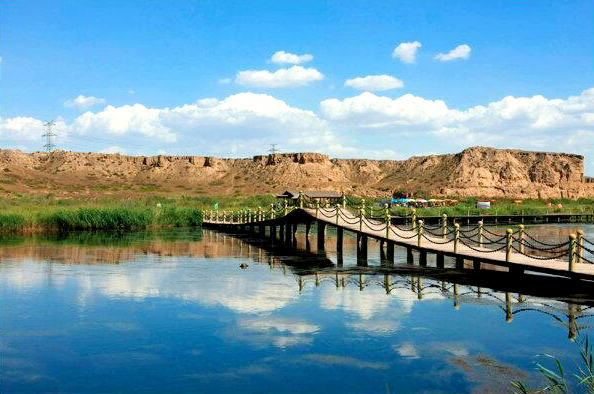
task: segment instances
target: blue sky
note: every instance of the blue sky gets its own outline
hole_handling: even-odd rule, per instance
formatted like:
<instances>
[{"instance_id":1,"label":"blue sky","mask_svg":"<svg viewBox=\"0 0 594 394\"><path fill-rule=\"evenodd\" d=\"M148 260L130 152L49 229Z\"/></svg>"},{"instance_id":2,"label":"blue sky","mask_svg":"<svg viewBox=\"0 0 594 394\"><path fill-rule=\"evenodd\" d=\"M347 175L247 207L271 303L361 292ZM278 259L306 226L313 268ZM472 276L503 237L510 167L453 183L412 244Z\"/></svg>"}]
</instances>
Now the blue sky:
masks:
<instances>
[{"instance_id":1,"label":"blue sky","mask_svg":"<svg viewBox=\"0 0 594 394\"><path fill-rule=\"evenodd\" d=\"M473 145L585 153L587 173L594 174L594 70L593 39L594 3L590 1L348 1L289 2L267 1L124 1L22 1L0 2L0 148L41 149L41 120L57 119L58 147L69 150L116 151L131 154L169 153L241 157L264 153L270 143L277 143L283 151L317 151L340 157L405 158L412 155L455 152ZM272 62L273 53L284 51L284 63ZM394 53L401 43L415 48Z\"/></svg>"}]
</instances>

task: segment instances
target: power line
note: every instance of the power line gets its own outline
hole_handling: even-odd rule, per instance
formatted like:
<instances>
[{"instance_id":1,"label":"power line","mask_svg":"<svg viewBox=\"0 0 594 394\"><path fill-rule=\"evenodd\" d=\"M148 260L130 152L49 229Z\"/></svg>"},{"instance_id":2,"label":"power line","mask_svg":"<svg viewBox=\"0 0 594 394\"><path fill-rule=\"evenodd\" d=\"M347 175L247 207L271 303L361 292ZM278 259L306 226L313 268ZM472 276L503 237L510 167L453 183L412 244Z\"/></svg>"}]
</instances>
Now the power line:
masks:
<instances>
[{"instance_id":1,"label":"power line","mask_svg":"<svg viewBox=\"0 0 594 394\"><path fill-rule=\"evenodd\" d=\"M55 122L52 120L50 121L46 121L44 124L45 129L45 133L42 136L42 138L45 138L46 144L45 142L44 147L48 153L54 150L55 146L52 142L52 137L54 137L58 135L54 133L53 134L52 127L55 126Z\"/></svg>"}]
</instances>

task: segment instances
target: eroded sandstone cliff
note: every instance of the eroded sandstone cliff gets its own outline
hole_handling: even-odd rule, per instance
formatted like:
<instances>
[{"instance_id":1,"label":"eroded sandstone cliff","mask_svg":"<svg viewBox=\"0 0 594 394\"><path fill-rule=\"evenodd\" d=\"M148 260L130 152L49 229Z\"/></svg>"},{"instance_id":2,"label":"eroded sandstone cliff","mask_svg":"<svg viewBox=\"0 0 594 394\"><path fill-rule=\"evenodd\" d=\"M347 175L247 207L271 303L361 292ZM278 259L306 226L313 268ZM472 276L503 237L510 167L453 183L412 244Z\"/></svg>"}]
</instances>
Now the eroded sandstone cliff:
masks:
<instances>
[{"instance_id":1,"label":"eroded sandstone cliff","mask_svg":"<svg viewBox=\"0 0 594 394\"><path fill-rule=\"evenodd\" d=\"M438 196L471 196L525 198L594 197L594 183L584 181L583 156L569 154L534 152L475 147L456 154L411 157L407 160L378 160L332 159L320 153L297 153L256 156L250 159L225 159L197 156L125 156L117 154L85 153L58 151L50 153L25 153L15 150L0 150L0 192L51 193L55 195L92 194L118 194L129 195L151 192L198 195L203 194L264 193L279 192L285 189L301 189L336 190L351 194L375 196L385 195L398 188Z\"/></svg>"}]
</instances>

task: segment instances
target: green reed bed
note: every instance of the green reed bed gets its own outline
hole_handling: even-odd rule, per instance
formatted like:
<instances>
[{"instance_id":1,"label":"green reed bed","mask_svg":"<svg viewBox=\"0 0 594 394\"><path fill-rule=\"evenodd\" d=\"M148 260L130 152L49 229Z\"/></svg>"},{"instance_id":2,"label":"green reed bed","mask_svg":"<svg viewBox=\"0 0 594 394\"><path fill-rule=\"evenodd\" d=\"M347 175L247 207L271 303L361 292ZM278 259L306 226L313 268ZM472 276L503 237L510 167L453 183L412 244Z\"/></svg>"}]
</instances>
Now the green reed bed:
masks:
<instances>
[{"instance_id":1,"label":"green reed bed","mask_svg":"<svg viewBox=\"0 0 594 394\"><path fill-rule=\"evenodd\" d=\"M125 201L116 206L114 202L109 201L97 202L70 201L58 204L54 201L28 201L17 202L0 202L5 204L0 215L0 234L9 234L51 231L136 231L148 229L179 227L193 227L202 225L202 210L195 206L188 206L184 204L148 202L144 200L140 201Z\"/></svg>"},{"instance_id":2,"label":"green reed bed","mask_svg":"<svg viewBox=\"0 0 594 394\"><path fill-rule=\"evenodd\" d=\"M46 228L62 231L80 230L95 231L106 230L129 231L146 229L154 223L155 214L152 210L144 208L79 208L74 210L59 210L48 215L42 218Z\"/></svg>"}]
</instances>

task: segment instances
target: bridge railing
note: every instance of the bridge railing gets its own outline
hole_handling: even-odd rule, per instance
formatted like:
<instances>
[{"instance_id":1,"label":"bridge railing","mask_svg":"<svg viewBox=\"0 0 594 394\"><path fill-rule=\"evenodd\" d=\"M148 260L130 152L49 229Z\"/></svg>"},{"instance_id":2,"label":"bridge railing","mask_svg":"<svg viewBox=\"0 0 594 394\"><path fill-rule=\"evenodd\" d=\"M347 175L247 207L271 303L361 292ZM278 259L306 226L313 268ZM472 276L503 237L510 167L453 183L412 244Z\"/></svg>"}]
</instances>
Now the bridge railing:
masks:
<instances>
[{"instance_id":1,"label":"bridge railing","mask_svg":"<svg viewBox=\"0 0 594 394\"><path fill-rule=\"evenodd\" d=\"M387 240L410 239L416 238L419 248L425 243L441 245L451 243L455 254L462 245L476 252L489 253L505 251L506 262L510 260L512 253L518 253L535 260L547 261L567 258L569 271L572 271L575 263L585 263L594 264L594 243L584 238L583 231L579 230L569 236L567 241L558 243L544 242L525 232L524 225L520 224L515 230L509 228L502 234L487 227L480 221L474 226L461 229L459 223L449 221L446 214L442 214L441 223L435 226L430 226L424 223L423 219L417 219L416 212L412 210L410 225L401 226L391 223L392 213L388 207L383 208L381 215L378 209L365 206L365 199L357 205L351 204L343 197L342 204L329 205L301 194L296 203L290 205L285 201L283 205L272 204L267 208L247 209L236 211L207 211L205 216L209 222L235 224L255 224L285 216L295 209L315 209L315 218L333 222L338 226L349 225L362 232L369 230L382 233Z\"/></svg>"}]
</instances>

